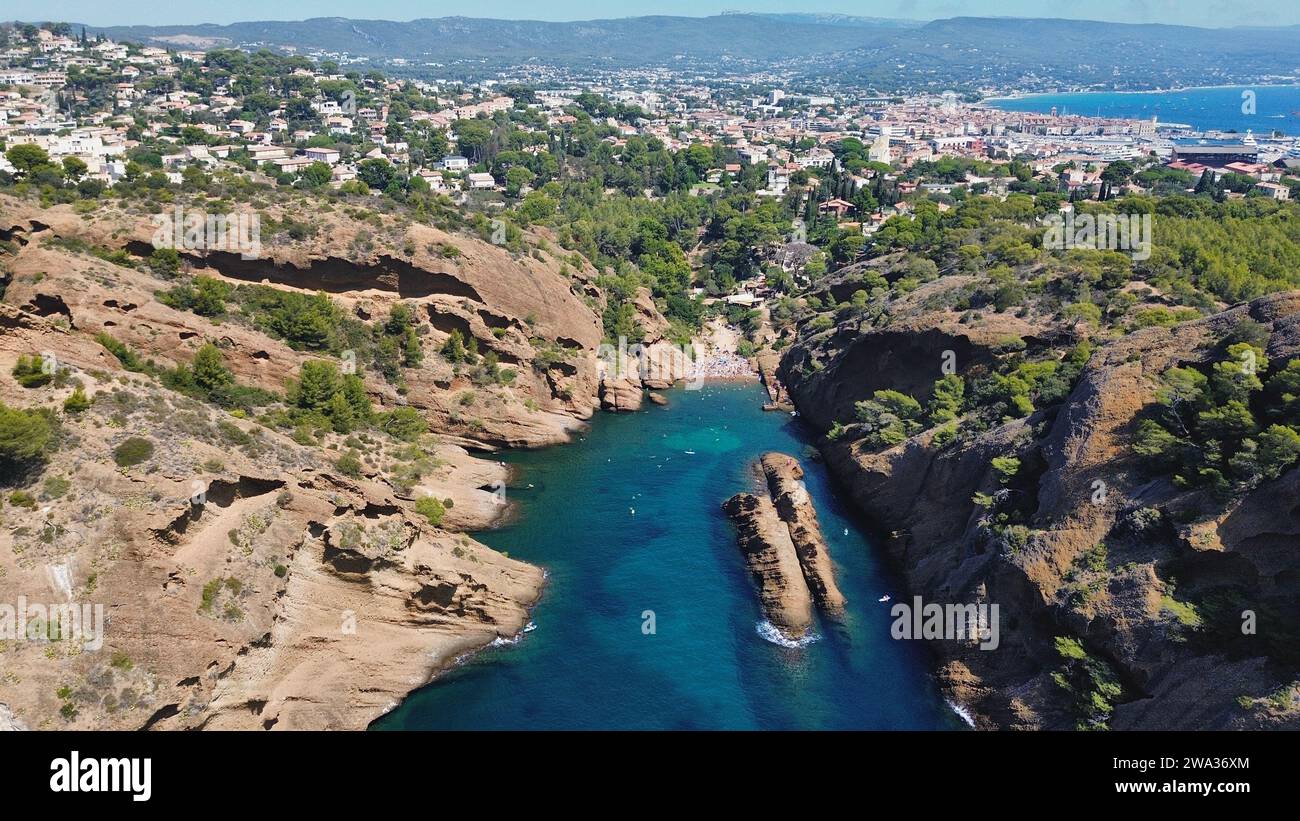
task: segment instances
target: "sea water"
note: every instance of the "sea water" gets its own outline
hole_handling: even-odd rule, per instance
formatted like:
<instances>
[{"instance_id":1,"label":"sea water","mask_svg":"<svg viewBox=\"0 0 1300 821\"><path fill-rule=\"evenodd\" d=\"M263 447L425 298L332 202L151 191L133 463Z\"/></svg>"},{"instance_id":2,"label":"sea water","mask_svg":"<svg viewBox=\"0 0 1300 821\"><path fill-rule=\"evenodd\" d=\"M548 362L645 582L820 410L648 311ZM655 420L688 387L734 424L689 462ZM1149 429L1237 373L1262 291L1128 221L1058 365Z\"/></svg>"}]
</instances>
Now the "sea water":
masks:
<instances>
[{"instance_id":1,"label":"sea water","mask_svg":"<svg viewBox=\"0 0 1300 821\"><path fill-rule=\"evenodd\" d=\"M922 642L891 639L889 605L878 599L903 592L818 461L808 458L810 439L801 422L787 413L760 410L765 394L756 383L713 383L700 390L669 390L669 407L651 405L631 414L598 414L582 441L547 449L506 455L517 475L507 495L520 506L516 523L475 537L497 549L546 569L547 586L531 617L534 629L488 648L443 674L374 725L375 729L954 729L965 725L941 697L928 671L931 662ZM765 624L732 527L720 507L729 496L756 487L750 465L763 453L774 450L800 457L848 608L842 623L819 623L815 639L792 646Z\"/></svg>"}]
</instances>

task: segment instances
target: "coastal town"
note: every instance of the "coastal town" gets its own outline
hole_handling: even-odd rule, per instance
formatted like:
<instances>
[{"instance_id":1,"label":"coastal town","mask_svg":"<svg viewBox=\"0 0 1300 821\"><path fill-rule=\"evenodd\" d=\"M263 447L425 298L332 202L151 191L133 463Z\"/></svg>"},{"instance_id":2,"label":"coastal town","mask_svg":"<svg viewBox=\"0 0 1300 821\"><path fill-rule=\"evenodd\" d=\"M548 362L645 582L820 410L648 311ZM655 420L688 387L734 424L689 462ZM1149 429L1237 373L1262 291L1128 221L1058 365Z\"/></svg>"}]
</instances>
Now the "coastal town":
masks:
<instances>
[{"instance_id":1,"label":"coastal town","mask_svg":"<svg viewBox=\"0 0 1300 821\"><path fill-rule=\"evenodd\" d=\"M690 192L704 197L758 174L757 194L781 199L794 190L812 192L816 210L869 237L891 216L908 215L916 198L934 199L942 210L964 194L997 196L1053 184L1070 199L1103 198L1160 184L1191 190L1206 176L1232 196L1292 197L1300 184L1300 140L1261 128L1257 133L1196 132L1184 124L1004 110L951 93L902 98L840 88L815 94L764 85L762 77L740 77L727 86L697 84L659 72L630 72L621 80L605 76L588 85L551 86L517 71L474 85L390 78L328 59L294 58L292 71L269 87L253 89L228 54L113 42L72 31L65 23L10 29L0 59L0 137L6 148L38 146L58 170L88 191L147 174L166 184L183 185L188 174L224 169L274 183L376 188L396 173L460 202L518 199L532 191L539 172L527 165L585 116L615 156L649 144L673 153L718 148L698 165ZM512 118L530 139L519 150L523 163L496 163L467 121L491 122ZM979 173L993 161L1016 162L1016 175ZM884 181L894 189L889 203L868 195ZM818 183L832 174L834 189L817 198ZM19 170L0 155L0 174ZM1119 163L1125 173L1106 172Z\"/></svg>"}]
</instances>

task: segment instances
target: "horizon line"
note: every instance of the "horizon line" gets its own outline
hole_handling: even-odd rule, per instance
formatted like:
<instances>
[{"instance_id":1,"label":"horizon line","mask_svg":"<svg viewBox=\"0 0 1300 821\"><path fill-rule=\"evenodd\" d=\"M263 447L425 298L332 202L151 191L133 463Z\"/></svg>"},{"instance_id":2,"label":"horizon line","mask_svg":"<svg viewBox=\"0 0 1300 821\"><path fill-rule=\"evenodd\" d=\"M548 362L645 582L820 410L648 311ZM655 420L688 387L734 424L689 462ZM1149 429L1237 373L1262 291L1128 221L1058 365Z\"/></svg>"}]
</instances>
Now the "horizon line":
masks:
<instances>
[{"instance_id":1,"label":"horizon line","mask_svg":"<svg viewBox=\"0 0 1300 821\"><path fill-rule=\"evenodd\" d=\"M1031 17L1012 15L983 15L969 14L944 17L890 17L848 14L839 12L765 11L726 10L712 14L693 15L685 14L644 14L619 17L599 17L560 19L481 17L460 14L435 17L417 17L406 20L328 15L314 17L242 19L229 22L157 23L92 23L68 20L0 20L0 24L29 24L62 23L94 29L125 28L224 27L245 24L270 23L303 23L322 20L387 23L402 25L426 21L463 20L516 23L560 24L614 22L662 18L667 19L706 20L715 18L747 16L772 18L792 15L920 24L964 19L979 20L1006 20L1031 22L1096 23L1123 26L1161 26L1173 28L1196 28L1210 31L1242 29L1275 29L1300 28L1300 23L1269 25L1210 26L1184 22L1135 22L1085 18L1049 17ZM809 21L806 25L820 25Z\"/></svg>"}]
</instances>

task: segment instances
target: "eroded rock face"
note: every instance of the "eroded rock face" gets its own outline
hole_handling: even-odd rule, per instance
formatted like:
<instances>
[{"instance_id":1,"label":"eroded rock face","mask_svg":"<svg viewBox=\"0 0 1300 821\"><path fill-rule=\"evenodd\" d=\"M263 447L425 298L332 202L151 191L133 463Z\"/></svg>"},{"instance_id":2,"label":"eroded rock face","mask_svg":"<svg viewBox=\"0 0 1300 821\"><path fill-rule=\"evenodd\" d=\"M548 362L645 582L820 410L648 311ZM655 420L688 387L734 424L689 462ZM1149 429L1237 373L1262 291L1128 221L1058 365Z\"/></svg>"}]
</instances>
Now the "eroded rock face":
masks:
<instances>
[{"instance_id":1,"label":"eroded rock face","mask_svg":"<svg viewBox=\"0 0 1300 821\"><path fill-rule=\"evenodd\" d=\"M0 319L0 400L13 407L59 408L77 382L94 402L89 410L62 418L63 445L32 481L56 479L67 488L31 509L7 506L0 536L0 601L104 604L103 645L93 649L24 641L4 648L4 666L24 673L0 682L6 724L38 728L362 728L459 656L523 628L543 583L540 569L503 557L457 531L490 527L509 513L507 467L469 452L567 441L599 404L595 350L601 331L589 267L541 253L520 256L468 237L392 222L362 244L363 225L337 214L318 218L316 236L301 243L264 235L264 259L184 251L185 268L236 284L258 282L285 289L327 290L344 311L368 321L381 320L398 299L415 308L425 362L404 372L403 394L369 368L362 375L377 410L408 404L421 412L438 438L424 442L416 477L399 485L392 470L406 445L377 434L360 445L361 475L348 479L333 465L339 451L303 445L277 431L172 392L144 374L129 373L94 337L103 331L160 367L188 364L202 343L214 342L239 382L281 393L305 361L325 354L298 351L230 315L220 322L161 304L153 294L174 284L143 265L117 266L79 248L147 251L152 223L108 206L88 217L0 196L1 228L13 243ZM453 329L514 373L510 383L491 384L437 355ZM30 391L9 375L18 357L36 355L55 359L68 381ZM141 466L116 468L111 451L130 436L148 439L154 451ZM446 510L436 528L412 511L424 495L443 501ZM207 499L194 505L196 481Z\"/></svg>"},{"instance_id":2,"label":"eroded rock face","mask_svg":"<svg viewBox=\"0 0 1300 821\"><path fill-rule=\"evenodd\" d=\"M832 564L810 498L802 482L803 472L795 458L779 453L769 453L761 457L757 467L766 485L765 492L738 494L725 502L723 508L736 526L739 544L757 587L765 618L788 639L800 640L812 626L813 605L832 618L842 614L845 600L836 583Z\"/></svg>"},{"instance_id":3,"label":"eroded rock face","mask_svg":"<svg viewBox=\"0 0 1300 821\"><path fill-rule=\"evenodd\" d=\"M761 458L760 463L767 482L770 494L778 514L788 527L808 587L819 608L824 612L834 615L843 612L845 599L836 582L832 562L810 497L802 481L804 471L794 457L778 453L768 453Z\"/></svg>"},{"instance_id":4,"label":"eroded rock face","mask_svg":"<svg viewBox=\"0 0 1300 821\"><path fill-rule=\"evenodd\" d=\"M639 380L625 379L605 379L600 382L600 400L602 409L617 412L629 412L639 410L642 406L645 396L645 391Z\"/></svg>"},{"instance_id":5,"label":"eroded rock face","mask_svg":"<svg viewBox=\"0 0 1300 821\"><path fill-rule=\"evenodd\" d=\"M347 312L371 321L382 320L399 300L416 309L424 364L402 374L406 390L401 393L372 368L359 369L373 398L381 406L411 405L427 416L433 427L485 449L543 446L568 441L601 404L599 361L602 292L593 284L595 270L572 255L522 253L392 216L381 219L382 228L338 213L310 215L315 233L302 241L264 232L258 259L244 259L237 253L179 249L188 273L212 276L234 286L253 283L306 292L324 291ZM5 302L92 336L103 331L159 365L186 364L206 341L218 344L239 381L280 392L305 360L322 356L259 333L235 315L216 320L163 305L153 295L175 284L139 267L117 266L81 249L123 250L147 258L157 226L151 218L106 206L87 220L66 206L46 207L0 195L6 232L19 239ZM471 367L456 367L436 354L454 331L513 374L509 384L485 383ZM633 409L634 383L663 388L685 375L670 356L654 357L645 375L633 368L608 409ZM637 298L638 319L647 330L645 350L667 345L662 336L668 326L645 291ZM303 218L303 214L277 206L269 210L277 218ZM464 405L467 393L479 401Z\"/></svg>"},{"instance_id":6,"label":"eroded rock face","mask_svg":"<svg viewBox=\"0 0 1300 821\"><path fill-rule=\"evenodd\" d=\"M1300 533L1297 506L1300 469L1260 486L1226 509L1201 490L1181 490L1166 479L1151 479L1131 451L1136 415L1153 402L1159 375L1172 365L1207 365L1220 353L1218 340L1248 316L1271 330L1267 355L1275 364L1300 355L1300 293L1285 292L1172 328L1142 330L1100 345L1065 403L940 447L929 430L884 451L865 449L861 440L829 442L822 449L826 461L859 508L884 532L883 544L906 578L910 591L933 603L998 603L1002 614L998 650L982 651L968 642L935 641L941 684L954 700L972 710L980 727L1071 728L1077 722L1069 694L1051 677L1063 664L1054 644L1058 636L1072 637L1113 671L1123 690L1108 724L1115 728L1203 729L1300 726L1300 710L1259 706L1293 681L1278 640L1300 622ZM884 330L839 331L792 347L781 366L800 414L823 426L880 387L902 389L936 377L939 351L967 345L964 356L977 360L988 345L982 331L967 329L959 336L943 317L908 316L903 336L896 321ZM990 531L972 497L1010 493L1028 510L1028 542L1012 545ZM1100 543L1109 549L1100 584L1081 600L1074 580L1082 557ZM1198 602L1205 618L1220 618L1220 629L1210 635L1179 621L1170 602ZM1238 635L1231 623L1245 610L1269 615L1273 639ZM995 456L1017 456L1022 466L1013 487L1003 487L990 463ZM815 373L801 366L815 359L823 364Z\"/></svg>"},{"instance_id":7,"label":"eroded rock face","mask_svg":"<svg viewBox=\"0 0 1300 821\"><path fill-rule=\"evenodd\" d=\"M446 534L419 534L405 548L395 543L391 554L361 570L355 566L343 571L326 556L325 538L313 538L309 531L297 553L280 601L280 618L273 620L267 636L253 644L237 661L234 670L213 691L198 728L274 727L278 729L359 728L396 705L411 688L429 679L459 656L500 638L516 635L527 623L527 609L538 597L542 582L540 569L509 559L479 544ZM382 528L382 522L367 525L371 533Z\"/></svg>"},{"instance_id":8,"label":"eroded rock face","mask_svg":"<svg viewBox=\"0 0 1300 821\"><path fill-rule=\"evenodd\" d=\"M0 195L0 237L11 245L0 317L0 399L10 406L58 408L79 381L94 405L63 420L64 445L36 479L67 481L67 491L33 509L7 507L0 537L0 602L86 600L107 606L103 647L46 658L47 645L23 641L3 653L4 667L24 671L18 682L0 678L0 698L17 722L31 727L266 728L363 727L460 655L521 630L543 584L541 570L498 554L457 531L489 528L509 515L507 467L470 452L567 442L602 403L612 411L638 408L644 384L665 387L681 376L670 363L602 391L598 356L604 295L594 283L596 270L576 255L555 253L553 235L530 235L517 251L387 214L321 209L290 197L268 205L262 217L310 225L309 237L294 240L283 227L263 230L258 256L179 248L183 271L176 278L148 266L157 222L110 202L88 215ZM423 362L401 371L400 388L364 362L357 363L375 410L414 407L435 434L411 457L408 445L377 433L322 449L166 389L144 374L129 373L95 337L104 333L161 369L190 363L200 346L212 342L239 383L282 394L308 359L338 359L337 353L297 350L233 309L220 319L170 307L155 296L193 275L207 275L234 287L257 283L285 291L326 292L348 317L381 323L399 300L413 311ZM9 376L18 356L53 356L70 381L31 392ZM663 345L668 325L645 290L634 300L649 350ZM155 449L143 465L118 470L111 451L130 436L148 439ZM481 358L469 364L440 353L454 333ZM413 511L421 497L435 497L444 509L437 527ZM349 447L360 456L360 475L345 477L333 463ZM129 265L112 264L109 252L132 254ZM197 486L206 489L202 505L189 502ZM479 367L490 356L499 371Z\"/></svg>"},{"instance_id":9,"label":"eroded rock face","mask_svg":"<svg viewBox=\"0 0 1300 821\"><path fill-rule=\"evenodd\" d=\"M775 506L767 496L742 493L728 499L723 508L735 525L739 544L747 566L756 585L762 610L766 619L788 639L797 640L805 636L813 625L812 600L788 527L778 514Z\"/></svg>"},{"instance_id":10,"label":"eroded rock face","mask_svg":"<svg viewBox=\"0 0 1300 821\"><path fill-rule=\"evenodd\" d=\"M89 410L62 418L63 446L42 474L52 494L32 508L6 505L0 536L0 603L101 605L99 642L31 640L6 642L3 665L21 676L0 679L1 723L35 728L362 728L466 652L522 630L543 583L542 570L502 556L466 536L430 526L380 480L341 477L320 451L120 370L94 341L7 305L0 305L0 400L10 406L59 406L77 379L93 402ZM479 487L505 477L505 469L448 444L436 449L442 467L424 480L439 497L453 500L442 526L486 527L499 515L494 494ZM32 390L17 386L9 374L18 355L47 351L68 369L69 384ZM149 440L154 453L140 466L117 468L111 451L130 436ZM236 448L227 438L233 426L252 442Z\"/></svg>"}]
</instances>

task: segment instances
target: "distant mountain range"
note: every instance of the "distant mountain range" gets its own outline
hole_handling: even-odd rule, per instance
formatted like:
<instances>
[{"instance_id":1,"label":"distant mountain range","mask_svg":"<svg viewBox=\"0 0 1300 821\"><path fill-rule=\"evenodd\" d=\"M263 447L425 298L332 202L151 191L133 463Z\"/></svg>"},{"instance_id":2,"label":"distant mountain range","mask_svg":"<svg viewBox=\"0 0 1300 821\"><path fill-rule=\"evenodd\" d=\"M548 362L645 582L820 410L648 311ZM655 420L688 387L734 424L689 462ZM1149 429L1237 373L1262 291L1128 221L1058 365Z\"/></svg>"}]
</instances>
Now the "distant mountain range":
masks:
<instances>
[{"instance_id":1,"label":"distant mountain range","mask_svg":"<svg viewBox=\"0 0 1300 821\"><path fill-rule=\"evenodd\" d=\"M740 73L773 66L802 77L838 79L888 90L971 88L982 86L1037 88L1083 85L1127 89L1258 81L1265 78L1294 77L1300 70L1300 27L1207 29L1188 26L1010 18L952 18L925 23L834 14L728 14L700 18L663 16L569 22L515 21L454 17L399 22L326 17L294 22L268 21L213 25L86 27L111 38L194 48L230 46L288 48L304 53L345 53L379 62L399 57L417 66L426 63L473 66L479 71L529 63L573 67L630 67L674 65Z\"/></svg>"},{"instance_id":2,"label":"distant mountain range","mask_svg":"<svg viewBox=\"0 0 1300 821\"><path fill-rule=\"evenodd\" d=\"M787 22L860 27L915 28L925 25L925 21L888 18L869 17L830 13L766 13L724 12L722 16L731 16L735 15L760 17Z\"/></svg>"}]
</instances>

